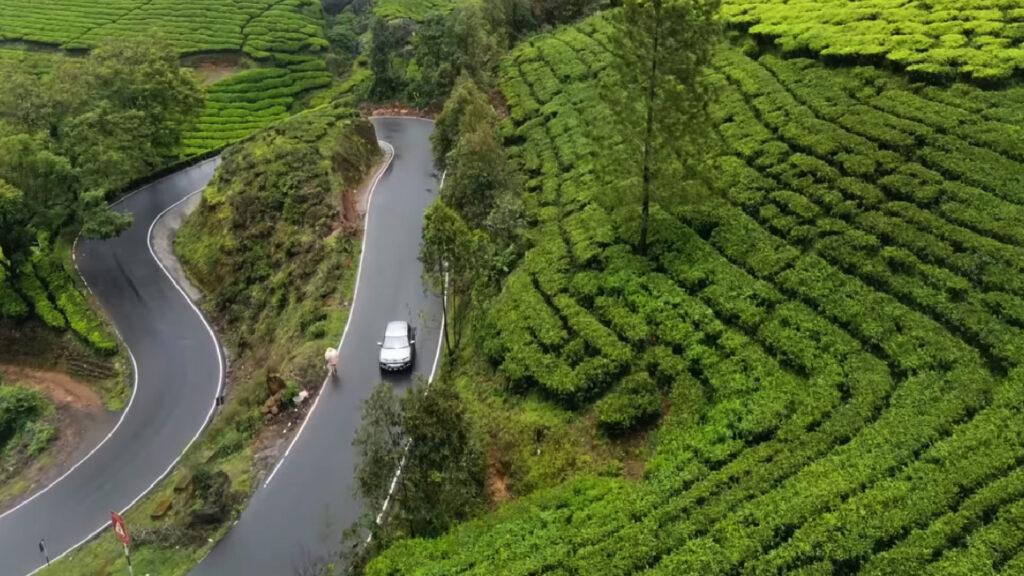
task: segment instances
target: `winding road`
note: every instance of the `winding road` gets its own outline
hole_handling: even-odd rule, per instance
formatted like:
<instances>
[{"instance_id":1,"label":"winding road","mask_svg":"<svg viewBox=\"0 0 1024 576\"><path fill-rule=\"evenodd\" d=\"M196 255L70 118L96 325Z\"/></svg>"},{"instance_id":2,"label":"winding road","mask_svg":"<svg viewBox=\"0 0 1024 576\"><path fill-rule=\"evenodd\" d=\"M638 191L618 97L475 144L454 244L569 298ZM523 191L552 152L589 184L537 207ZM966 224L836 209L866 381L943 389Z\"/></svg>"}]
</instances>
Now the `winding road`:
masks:
<instances>
[{"instance_id":1,"label":"winding road","mask_svg":"<svg viewBox=\"0 0 1024 576\"><path fill-rule=\"evenodd\" d=\"M286 457L264 485L256 491L238 523L191 574L195 576L288 576L302 572L318 561L329 559L339 549L342 532L357 520L363 508L354 495L355 452L351 444L361 419L361 405L381 378L377 363L377 342L381 339L386 321L405 318L418 327L415 371L425 376L432 372L440 342L441 300L422 286L422 266L418 259L423 213L436 195L439 183L433 167L429 137L434 125L428 121L409 118L375 118L377 138L393 145L395 157L371 196L363 252L352 312L339 351L339 383L327 384ZM400 388L412 385L412 375L386 376L387 380Z\"/></svg>"},{"instance_id":2,"label":"winding road","mask_svg":"<svg viewBox=\"0 0 1024 576\"><path fill-rule=\"evenodd\" d=\"M136 191L117 204L116 209L134 214L134 225L117 239L80 242L75 259L84 278L131 351L137 380L130 404L109 436L63 477L0 517L0 576L20 576L37 570L43 563L37 544L44 537L51 558L64 554L109 526L109 511L127 509L167 473L213 415L213 403L222 386L223 360L214 332L157 259L150 242L153 225L162 215L209 182L218 161L211 160L174 174ZM441 315L440 299L423 288L418 253L423 212L435 196L439 183L431 162L429 136L434 126L428 121L408 118L376 118L377 138L393 145L394 158L372 193L353 309L340 346L339 381L327 384L278 467L255 493L237 524L192 573L202 575L287 575L334 554L340 545L340 533L359 517L362 506L354 496L354 450L351 443L360 420L361 404L381 377L376 364L376 344L388 319L407 319L418 327L416 373L431 374L438 350ZM412 374L386 377L396 388L411 386Z\"/></svg>"},{"instance_id":3,"label":"winding road","mask_svg":"<svg viewBox=\"0 0 1024 576\"><path fill-rule=\"evenodd\" d=\"M80 272L124 340L134 361L136 381L130 403L113 430L92 452L59 479L0 517L0 575L18 576L33 572L44 563L37 544L44 537L51 559L80 544L109 524L111 510L125 510L166 474L209 419L221 383L222 361L217 341L200 314L171 281L150 250L151 225L168 208L207 184L218 162L211 160L157 181L124 198L114 208L135 215L132 227L116 239L78 242L75 256Z\"/></svg>"}]
</instances>

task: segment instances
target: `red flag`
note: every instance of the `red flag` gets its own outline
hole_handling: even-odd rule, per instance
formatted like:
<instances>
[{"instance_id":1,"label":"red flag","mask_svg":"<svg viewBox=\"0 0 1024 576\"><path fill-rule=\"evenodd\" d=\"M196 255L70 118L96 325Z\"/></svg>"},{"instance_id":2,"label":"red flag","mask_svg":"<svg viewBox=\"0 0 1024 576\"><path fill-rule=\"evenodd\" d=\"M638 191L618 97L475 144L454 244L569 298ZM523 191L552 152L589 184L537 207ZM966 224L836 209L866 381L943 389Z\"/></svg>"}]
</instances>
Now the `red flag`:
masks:
<instances>
[{"instance_id":1,"label":"red flag","mask_svg":"<svg viewBox=\"0 0 1024 576\"><path fill-rule=\"evenodd\" d=\"M129 545L131 539L125 521L122 516L121 516L115 512L111 512L112 526L116 536L125 546Z\"/></svg>"}]
</instances>

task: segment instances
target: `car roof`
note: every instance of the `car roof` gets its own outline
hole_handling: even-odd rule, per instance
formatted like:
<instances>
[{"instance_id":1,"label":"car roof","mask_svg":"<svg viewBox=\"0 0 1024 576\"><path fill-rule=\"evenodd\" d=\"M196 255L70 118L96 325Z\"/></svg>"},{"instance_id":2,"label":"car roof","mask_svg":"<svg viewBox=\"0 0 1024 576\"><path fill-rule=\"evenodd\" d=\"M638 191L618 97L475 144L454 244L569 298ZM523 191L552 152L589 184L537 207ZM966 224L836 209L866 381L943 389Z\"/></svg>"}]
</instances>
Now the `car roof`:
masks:
<instances>
[{"instance_id":1,"label":"car roof","mask_svg":"<svg viewBox=\"0 0 1024 576\"><path fill-rule=\"evenodd\" d=\"M408 323L404 321L392 321L387 324L385 332L385 336L404 336L408 334Z\"/></svg>"}]
</instances>

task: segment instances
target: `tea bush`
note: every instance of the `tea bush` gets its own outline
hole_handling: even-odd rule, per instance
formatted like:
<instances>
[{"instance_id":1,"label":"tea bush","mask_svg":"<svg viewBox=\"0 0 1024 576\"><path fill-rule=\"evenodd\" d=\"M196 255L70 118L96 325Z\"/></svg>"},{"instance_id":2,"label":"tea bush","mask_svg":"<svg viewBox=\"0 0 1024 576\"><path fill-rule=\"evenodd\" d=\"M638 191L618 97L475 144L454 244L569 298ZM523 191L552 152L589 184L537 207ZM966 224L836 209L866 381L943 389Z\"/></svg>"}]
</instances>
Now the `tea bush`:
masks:
<instances>
[{"instance_id":1,"label":"tea bush","mask_svg":"<svg viewBox=\"0 0 1024 576\"><path fill-rule=\"evenodd\" d=\"M329 85L332 77L326 68L324 57L328 44L324 35L320 4L314 0L118 0L99 4L77 0L71 2L0 0L0 40L39 43L70 51L88 50L109 37L141 36L156 33L165 37L183 56L230 53L244 53L256 66L209 86L207 107L198 122L185 136L182 154L188 156L218 148L249 135L287 116L297 104L299 95ZM22 55L34 69L45 70L47 65L44 54ZM14 59L13 50L0 51L0 59Z\"/></svg>"},{"instance_id":2,"label":"tea bush","mask_svg":"<svg viewBox=\"0 0 1024 576\"><path fill-rule=\"evenodd\" d=\"M767 0L727 0L723 5L723 16L726 21L772 41L784 51L791 53L815 53L834 60L863 63L875 60L885 60L919 74L950 79L960 76L986 81L1008 79L1024 67L1024 48L1020 45L1024 35L1024 7L1017 4L990 0L938 0L920 4L910 4L893 0L870 2L835 2Z\"/></svg>"},{"instance_id":3,"label":"tea bush","mask_svg":"<svg viewBox=\"0 0 1024 576\"><path fill-rule=\"evenodd\" d=\"M693 574L832 574L1013 573L1021 568L1021 499L1024 290L1018 280L1024 259L1019 132L1024 89L991 91L964 84L942 88L869 66L827 67L818 61L722 46L709 73L720 97L711 109L722 154L713 160L714 193L700 203L682 203L669 193L652 207L650 256L635 254L636 234L597 164L618 146L600 85L609 83L608 23L600 17L529 40L503 60L500 83L510 109L504 132L510 156L527 175L532 246L489 310L487 354L517 389L543 391L551 400L594 411L609 426L660 413L660 389L670 390L671 406L657 431L657 448L638 484L586 477L527 498L433 540L402 542L370 565L369 575L454 573ZM750 1L748 15L775 10L801 20L813 5ZM977 9L933 18L955 28L993 20ZM950 60L966 74L996 76L972 63ZM893 13L882 8L870 26L882 26ZM816 38L813 53L830 47ZM1015 67L1012 50L1001 66ZM726 16L739 19L735 1Z\"/></svg>"}]
</instances>

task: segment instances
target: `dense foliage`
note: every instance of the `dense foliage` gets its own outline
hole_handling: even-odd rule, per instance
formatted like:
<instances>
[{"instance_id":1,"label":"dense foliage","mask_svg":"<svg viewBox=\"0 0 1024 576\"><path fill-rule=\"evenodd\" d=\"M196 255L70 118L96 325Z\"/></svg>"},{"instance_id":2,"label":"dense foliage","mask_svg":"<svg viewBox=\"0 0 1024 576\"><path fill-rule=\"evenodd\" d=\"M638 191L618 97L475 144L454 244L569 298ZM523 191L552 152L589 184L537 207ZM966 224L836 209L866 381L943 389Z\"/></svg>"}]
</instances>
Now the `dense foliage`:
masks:
<instances>
[{"instance_id":1,"label":"dense foliage","mask_svg":"<svg viewBox=\"0 0 1024 576\"><path fill-rule=\"evenodd\" d=\"M854 62L888 61L912 72L947 79L964 76L983 81L1006 80L1024 68L1024 6L1018 3L993 0L934 0L927 2L905 2L898 0L854 1L787 0L725 0L722 14L728 21L774 42L787 53L813 52L832 59Z\"/></svg>"},{"instance_id":2,"label":"dense foliage","mask_svg":"<svg viewBox=\"0 0 1024 576\"><path fill-rule=\"evenodd\" d=\"M350 193L379 155L373 127L353 110L340 106L329 106L302 113L256 135L227 152L198 209L179 232L176 246L186 268L208 295L209 307L232 324L241 344L263 340L278 331L293 330L318 338L323 337L324 299L336 295L339 287L332 284L347 266L337 266L333 273L325 262L349 261L354 251L343 229L357 218L357 214L342 214L342 197ZM281 324L281 316L293 316L298 325L285 327Z\"/></svg>"},{"instance_id":3,"label":"dense foliage","mask_svg":"<svg viewBox=\"0 0 1024 576\"><path fill-rule=\"evenodd\" d=\"M0 316L22 318L31 310L48 325L57 329L71 328L97 350L111 354L117 343L76 287L69 270L67 238L79 230L85 235L104 237L119 233L130 220L108 208L107 202L129 182L156 169L176 155L184 130L200 111L202 94L192 75L180 68L177 57L169 46L156 37L146 44L121 39L100 46L81 61L58 60L49 74L38 76L17 62L0 63L0 73L6 81L0 89L0 248L5 256L0 262Z\"/></svg>"},{"instance_id":4,"label":"dense foliage","mask_svg":"<svg viewBox=\"0 0 1024 576\"><path fill-rule=\"evenodd\" d=\"M403 0L399 2L379 2L375 10L380 17L373 24L370 64L375 76L371 96L375 100L401 99L418 106L428 106L446 99L459 76L469 76L486 90L492 89L492 76L501 53L518 39L533 32L572 21L605 5L608 0L484 0L468 2L441 0L420 3Z\"/></svg>"},{"instance_id":5,"label":"dense foliage","mask_svg":"<svg viewBox=\"0 0 1024 576\"><path fill-rule=\"evenodd\" d=\"M453 9L456 4L455 0L380 0L374 3L374 13L384 20L407 19L421 21L434 14L445 14Z\"/></svg>"},{"instance_id":6,"label":"dense foliage","mask_svg":"<svg viewBox=\"0 0 1024 576\"><path fill-rule=\"evenodd\" d=\"M619 205L629 212L630 198L638 195L640 236L638 250L641 255L647 254L652 196L669 193L678 201L687 202L693 199L692 189L698 188L705 171L703 162L711 152L708 135L708 104L712 94L707 82L706 70L721 36L718 18L719 0L676 1L652 0L625 0L621 8L610 14L612 61L603 100L616 117L613 124L595 128L594 140L605 140L607 155L597 160L602 181L615 184L607 193L615 196ZM597 136L599 128L605 128L607 132Z\"/></svg>"},{"instance_id":7,"label":"dense foliage","mask_svg":"<svg viewBox=\"0 0 1024 576\"><path fill-rule=\"evenodd\" d=\"M0 481L6 481L14 476L25 466L29 464L45 450L56 436L54 417L55 411L53 405L41 392L20 386L6 384L0 378Z\"/></svg>"},{"instance_id":8,"label":"dense foliage","mask_svg":"<svg viewBox=\"0 0 1024 576\"><path fill-rule=\"evenodd\" d=\"M1024 568L1021 498L1024 494L1024 386L1020 273L1024 261L1020 186L1024 156L1018 145L1024 90L990 92L963 85L940 89L869 67L831 69L817 62L725 47L716 55L710 79L720 97L710 110L723 153L713 161L715 194L698 203L654 199L649 257L637 256L638 226L617 217L595 163L607 141L594 142L592 127L616 122L597 88L612 79L608 22L600 18L526 42L502 63L501 85L511 110L504 131L513 158L527 173L532 246L491 307L487 351L513 385L580 407L599 397L595 412L611 428L652 411L649 378L668 409L642 482L582 478L540 493L435 539L402 541L369 566L371 575L480 573L667 574L1019 574Z\"/></svg>"},{"instance_id":9,"label":"dense foliage","mask_svg":"<svg viewBox=\"0 0 1024 576\"><path fill-rule=\"evenodd\" d=\"M258 63L259 67L210 86L208 105L198 122L185 136L182 154L192 155L223 146L287 116L301 93L330 84L331 76L326 70L323 55L327 45L323 30L320 4L314 0L122 0L101 3L53 1L31 2L0 0L0 39L45 44L71 51L91 50L109 38L127 38L158 33L165 37L179 55L240 52Z\"/></svg>"},{"instance_id":10,"label":"dense foliage","mask_svg":"<svg viewBox=\"0 0 1024 576\"><path fill-rule=\"evenodd\" d=\"M391 498L387 521L373 530L378 545L387 543L397 537L438 537L457 522L467 518L483 504L485 461L482 451L475 441L458 392L446 379L429 385L415 387L400 399L395 395L391 385L385 382L379 383L364 406L363 421L354 443L361 457L356 472L360 494L372 521L387 498ZM394 474L400 463L403 473L393 486Z\"/></svg>"}]
</instances>

